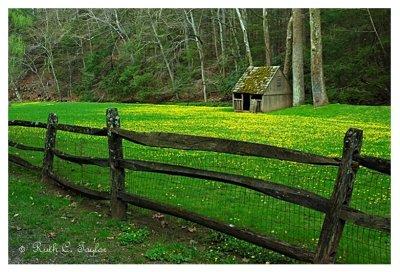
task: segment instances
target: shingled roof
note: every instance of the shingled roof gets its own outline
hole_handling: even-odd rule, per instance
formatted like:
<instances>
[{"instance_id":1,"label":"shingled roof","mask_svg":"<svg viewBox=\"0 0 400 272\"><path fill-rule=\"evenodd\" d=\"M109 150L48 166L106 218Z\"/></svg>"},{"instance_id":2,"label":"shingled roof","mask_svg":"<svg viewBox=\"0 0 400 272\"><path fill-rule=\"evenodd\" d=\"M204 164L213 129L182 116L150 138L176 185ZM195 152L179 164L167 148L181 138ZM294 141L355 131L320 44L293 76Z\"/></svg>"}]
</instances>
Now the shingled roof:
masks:
<instances>
[{"instance_id":1,"label":"shingled roof","mask_svg":"<svg viewBox=\"0 0 400 272\"><path fill-rule=\"evenodd\" d=\"M236 84L233 90L234 93L262 94L265 92L272 79L278 70L280 66L266 66L258 67L250 66L242 76Z\"/></svg>"}]
</instances>

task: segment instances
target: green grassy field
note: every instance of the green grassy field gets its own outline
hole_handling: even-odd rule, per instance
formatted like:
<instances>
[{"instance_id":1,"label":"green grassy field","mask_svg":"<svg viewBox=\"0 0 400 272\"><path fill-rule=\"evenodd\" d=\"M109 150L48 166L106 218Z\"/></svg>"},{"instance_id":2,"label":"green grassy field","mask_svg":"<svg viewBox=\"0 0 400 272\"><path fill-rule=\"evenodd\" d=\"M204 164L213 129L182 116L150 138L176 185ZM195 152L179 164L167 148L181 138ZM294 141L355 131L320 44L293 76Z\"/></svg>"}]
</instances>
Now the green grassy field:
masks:
<instances>
[{"instance_id":1,"label":"green grassy field","mask_svg":"<svg viewBox=\"0 0 400 272\"><path fill-rule=\"evenodd\" d=\"M118 107L122 128L144 132L157 131L207 136L270 144L328 156L340 157L342 148L343 137L348 128L355 127L364 130L362 154L390 159L390 107L380 107L333 105L317 108L306 106L278 111L266 114L234 113L230 107L217 107L162 105L75 103L27 103L12 105L9 111L9 120L17 119L46 122L48 113L57 112L60 123L97 127L105 127L105 110L110 107ZM317 245L323 214L270 198L249 190L210 181L148 173L127 171L126 180L127 191L178 206L271 236L314 250ZM333 188L337 169L333 167L318 167L259 158L245 157L207 152L185 151L138 146L124 141L124 157L156 161L255 177L309 190L329 198ZM390 236L348 224L340 246L339 261L350 263L390 263ZM386 216L390 216L390 177L361 168L357 177L351 206L368 213ZM91 166L78 166L55 159L55 172L73 181L99 190L109 190L109 174L107 170ZM104 138L58 132L56 148L72 154L102 157L108 157L107 142ZM9 139L33 146L43 146L44 130L28 128L11 128L9 130ZM37 165L41 164L42 154L9 148L9 152L19 155ZM151 217L153 213L135 209L144 216ZM185 262L197 262L192 259Z\"/></svg>"}]
</instances>

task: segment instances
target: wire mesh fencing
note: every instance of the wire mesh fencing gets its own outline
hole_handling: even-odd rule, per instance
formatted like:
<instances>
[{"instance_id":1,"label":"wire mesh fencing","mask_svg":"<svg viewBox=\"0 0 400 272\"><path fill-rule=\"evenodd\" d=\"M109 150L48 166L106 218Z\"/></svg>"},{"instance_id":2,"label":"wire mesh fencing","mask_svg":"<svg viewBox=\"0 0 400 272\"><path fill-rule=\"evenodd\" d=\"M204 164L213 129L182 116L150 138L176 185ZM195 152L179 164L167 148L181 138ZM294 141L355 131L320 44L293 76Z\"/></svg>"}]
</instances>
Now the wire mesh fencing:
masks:
<instances>
[{"instance_id":1,"label":"wire mesh fencing","mask_svg":"<svg viewBox=\"0 0 400 272\"><path fill-rule=\"evenodd\" d=\"M43 148L44 144L46 131L44 129L40 129L31 127L14 127L10 126L12 127L8 127L8 140L11 141L28 146ZM9 154L15 155L27 161L33 165L39 167L42 165L43 157L43 153L34 151L27 150L23 150L10 146L9 145L8 150Z\"/></svg>"},{"instance_id":2,"label":"wire mesh fencing","mask_svg":"<svg viewBox=\"0 0 400 272\"><path fill-rule=\"evenodd\" d=\"M126 177L126 191L143 196L148 198L190 210L215 219L237 226L251 229L259 233L278 238L311 250L316 250L320 229L324 218L324 214L310 209L276 199L246 188L214 181L162 174L136 171L128 171ZM219 153L155 148L124 144L126 158L139 159L184 166L246 176L270 181L294 187L305 189L328 196L334 185L336 172L336 167L316 167L303 164L283 162L270 159L232 155ZM294 171L299 167L299 173Z\"/></svg>"},{"instance_id":3,"label":"wire mesh fencing","mask_svg":"<svg viewBox=\"0 0 400 272\"><path fill-rule=\"evenodd\" d=\"M110 169L91 165L81 165L63 160L55 156L53 166L53 172L57 175L77 184L99 191L110 191ZM87 135L75 134L69 132L57 131L56 149L71 155L85 157L91 157L108 158L108 147L107 138Z\"/></svg>"},{"instance_id":4,"label":"wire mesh fencing","mask_svg":"<svg viewBox=\"0 0 400 272\"><path fill-rule=\"evenodd\" d=\"M338 261L345 263L391 263L391 237L389 233L366 228L347 222L344 229L338 251ZM385 174L368 169L364 167L360 167L356 177L350 207L354 208L371 215L376 215L390 217L391 190L390 185L390 176Z\"/></svg>"},{"instance_id":5,"label":"wire mesh fencing","mask_svg":"<svg viewBox=\"0 0 400 272\"><path fill-rule=\"evenodd\" d=\"M216 219L238 226L252 229L262 234L278 238L314 251L318 243L321 228L324 218L324 214L310 209L276 199L245 188L213 181L154 173L135 171L128 171L126 178L126 190L155 200L185 208ZM331 166L319 166L254 157L248 157L217 153L156 148L140 146L124 142L124 157L132 159L140 159L240 175L257 178L311 191L330 199L335 184L338 168ZM337 260L343 263L390 263L390 234L383 232L369 229L347 222L340 244ZM390 216L390 176L360 166L356 179L351 206L371 215Z\"/></svg>"}]
</instances>

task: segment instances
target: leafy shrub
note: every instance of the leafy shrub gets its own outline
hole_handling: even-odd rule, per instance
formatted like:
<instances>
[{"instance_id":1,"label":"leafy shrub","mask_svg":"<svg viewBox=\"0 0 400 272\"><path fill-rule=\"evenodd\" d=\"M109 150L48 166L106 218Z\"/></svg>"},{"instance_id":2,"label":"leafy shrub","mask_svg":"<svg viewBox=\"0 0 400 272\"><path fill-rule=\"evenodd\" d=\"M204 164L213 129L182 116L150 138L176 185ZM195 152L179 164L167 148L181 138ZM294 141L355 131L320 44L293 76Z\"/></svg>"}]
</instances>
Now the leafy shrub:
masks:
<instances>
[{"instance_id":1,"label":"leafy shrub","mask_svg":"<svg viewBox=\"0 0 400 272\"><path fill-rule=\"evenodd\" d=\"M119 234L118 239L121 245L126 246L126 245L130 245L133 243L139 244L144 242L145 240L149 235L150 234L147 228L143 228L136 231L123 233Z\"/></svg>"},{"instance_id":2,"label":"leafy shrub","mask_svg":"<svg viewBox=\"0 0 400 272\"><path fill-rule=\"evenodd\" d=\"M177 264L190 262L192 259L192 253L190 249L188 252L187 248L182 245L178 244L172 244L168 246L163 245L159 243L157 243L155 247L155 248L147 250L145 254L145 255L149 260L154 261L173 263Z\"/></svg>"}]
</instances>

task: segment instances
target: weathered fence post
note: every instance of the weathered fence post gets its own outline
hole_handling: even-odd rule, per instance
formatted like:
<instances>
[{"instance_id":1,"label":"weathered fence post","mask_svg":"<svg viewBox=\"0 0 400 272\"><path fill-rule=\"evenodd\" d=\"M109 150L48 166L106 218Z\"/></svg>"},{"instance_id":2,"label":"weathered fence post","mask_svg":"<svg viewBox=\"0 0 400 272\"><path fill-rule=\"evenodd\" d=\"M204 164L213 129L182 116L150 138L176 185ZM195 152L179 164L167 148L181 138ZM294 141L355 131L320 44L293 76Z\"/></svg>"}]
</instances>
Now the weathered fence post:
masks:
<instances>
[{"instance_id":1,"label":"weathered fence post","mask_svg":"<svg viewBox=\"0 0 400 272\"><path fill-rule=\"evenodd\" d=\"M120 118L118 112L116 108L108 108L106 115L106 120L108 140L109 152L109 157L111 172L111 198L110 202L111 208L111 217L123 219L126 217L127 204L125 202L118 198L118 192L125 192L125 174L124 169L119 167L117 160L123 158L122 138L112 133L112 128L120 128Z\"/></svg>"},{"instance_id":2,"label":"weathered fence post","mask_svg":"<svg viewBox=\"0 0 400 272\"><path fill-rule=\"evenodd\" d=\"M335 186L330 202L331 206L326 214L324 222L321 231L317 251L314 259L314 263L334 263L335 261L340 239L345 225L345 221L340 219L339 216L342 206L350 204L354 183L355 177L359 167L359 164L352 159L359 154L361 150L362 140L362 130L350 128L347 132L344 138L344 143L341 162L340 163Z\"/></svg>"},{"instance_id":3,"label":"weathered fence post","mask_svg":"<svg viewBox=\"0 0 400 272\"><path fill-rule=\"evenodd\" d=\"M45 140L44 155L42 171L42 181L47 182L49 179L49 173L51 173L53 169L53 164L54 156L53 149L55 148L56 138L56 129L55 125L59 124L58 123L58 118L56 114L51 112L48 116L47 127L46 136Z\"/></svg>"}]
</instances>

